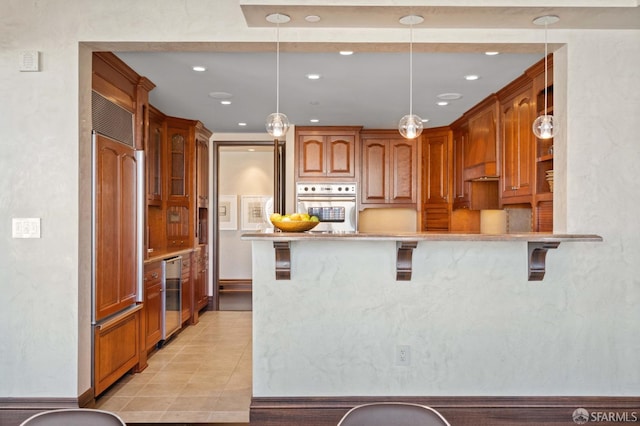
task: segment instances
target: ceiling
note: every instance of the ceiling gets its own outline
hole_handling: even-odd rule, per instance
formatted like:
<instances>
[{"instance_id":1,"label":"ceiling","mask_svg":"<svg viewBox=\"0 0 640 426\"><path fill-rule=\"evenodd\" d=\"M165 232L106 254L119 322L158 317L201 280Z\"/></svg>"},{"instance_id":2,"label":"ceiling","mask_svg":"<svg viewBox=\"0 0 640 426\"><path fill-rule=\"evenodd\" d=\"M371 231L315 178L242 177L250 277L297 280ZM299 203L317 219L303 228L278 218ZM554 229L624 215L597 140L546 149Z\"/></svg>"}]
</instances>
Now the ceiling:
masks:
<instances>
[{"instance_id":1,"label":"ceiling","mask_svg":"<svg viewBox=\"0 0 640 426\"><path fill-rule=\"evenodd\" d=\"M396 128L400 117L409 113L411 93L413 97L413 113L427 120L425 127L448 125L481 100L503 87L544 56L543 43L524 45L441 45L413 44L413 91L410 90L409 28L406 43L374 44L308 43L280 42L280 70L279 111L287 115L291 123L297 125L361 125L367 128ZM163 51L155 46L154 51L114 52L138 73L154 82L157 86L150 94L150 103L168 115L200 120L215 133L265 132L265 118L276 110L276 33L274 29L274 39L261 43L226 43L222 46L207 45L188 51ZM415 7L387 7L266 5L267 1L244 0L240 6L248 27L274 27L264 19L267 14L276 12L290 14L292 21L279 27L282 35L287 27L304 28L309 26L334 27L407 28L397 21L409 12L425 16L425 21L414 28L538 28L530 21L537 16L556 13L562 18L553 28L640 28L640 7L577 8ZM444 106L437 105L439 94L459 93L462 97ZM346 46L355 53L344 57L337 52ZM310 15L320 16L320 22L310 23L304 19ZM474 73L480 78L469 82L463 77ZM206 72L193 72L194 65L205 66ZM229 105L221 105L222 93L231 101ZM319 80L308 80L307 74L320 74ZM484 50L500 51L498 55L486 56Z\"/></svg>"}]
</instances>

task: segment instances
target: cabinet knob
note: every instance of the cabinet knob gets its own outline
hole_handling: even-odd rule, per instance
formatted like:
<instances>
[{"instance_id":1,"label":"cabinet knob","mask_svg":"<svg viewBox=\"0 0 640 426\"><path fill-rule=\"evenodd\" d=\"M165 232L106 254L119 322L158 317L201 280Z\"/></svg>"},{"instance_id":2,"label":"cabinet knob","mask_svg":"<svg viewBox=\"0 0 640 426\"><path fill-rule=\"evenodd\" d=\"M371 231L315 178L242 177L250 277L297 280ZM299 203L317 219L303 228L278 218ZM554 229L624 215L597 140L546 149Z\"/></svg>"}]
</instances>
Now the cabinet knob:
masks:
<instances>
[{"instance_id":1,"label":"cabinet knob","mask_svg":"<svg viewBox=\"0 0 640 426\"><path fill-rule=\"evenodd\" d=\"M159 273L156 272L152 273L152 277L153 279L157 279L158 278L158 274Z\"/></svg>"}]
</instances>

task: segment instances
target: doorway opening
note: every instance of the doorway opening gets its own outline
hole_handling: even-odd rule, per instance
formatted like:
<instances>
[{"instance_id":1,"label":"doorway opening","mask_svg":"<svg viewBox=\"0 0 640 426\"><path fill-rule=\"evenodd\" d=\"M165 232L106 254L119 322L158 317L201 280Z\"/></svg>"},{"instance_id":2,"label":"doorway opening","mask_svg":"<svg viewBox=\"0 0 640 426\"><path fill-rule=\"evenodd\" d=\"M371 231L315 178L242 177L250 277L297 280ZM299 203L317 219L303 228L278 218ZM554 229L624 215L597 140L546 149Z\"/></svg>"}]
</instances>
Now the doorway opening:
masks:
<instances>
[{"instance_id":1,"label":"doorway opening","mask_svg":"<svg viewBox=\"0 0 640 426\"><path fill-rule=\"evenodd\" d=\"M216 310L251 310L252 284L251 242L240 240L243 233L260 231L269 226L268 216L273 210L274 196L279 186L279 176L283 176L284 163L276 159L283 154L280 148L277 153L273 141L214 141L213 156L213 202L215 207L213 221L213 256L212 293ZM281 166L280 174L275 171Z\"/></svg>"}]
</instances>

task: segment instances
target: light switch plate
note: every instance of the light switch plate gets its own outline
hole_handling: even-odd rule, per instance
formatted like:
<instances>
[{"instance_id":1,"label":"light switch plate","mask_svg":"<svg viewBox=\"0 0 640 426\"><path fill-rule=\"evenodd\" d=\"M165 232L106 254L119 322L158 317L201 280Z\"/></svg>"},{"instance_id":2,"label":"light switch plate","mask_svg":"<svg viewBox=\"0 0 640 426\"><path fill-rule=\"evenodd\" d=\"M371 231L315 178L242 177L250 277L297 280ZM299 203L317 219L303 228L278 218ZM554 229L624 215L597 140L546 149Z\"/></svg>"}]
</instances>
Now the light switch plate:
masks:
<instances>
[{"instance_id":1,"label":"light switch plate","mask_svg":"<svg viewBox=\"0 0 640 426\"><path fill-rule=\"evenodd\" d=\"M36 72L40 71L39 61L40 51L20 51L20 57L19 70L22 72Z\"/></svg>"},{"instance_id":2,"label":"light switch plate","mask_svg":"<svg viewBox=\"0 0 640 426\"><path fill-rule=\"evenodd\" d=\"M41 218L12 218L12 238L41 238Z\"/></svg>"}]
</instances>

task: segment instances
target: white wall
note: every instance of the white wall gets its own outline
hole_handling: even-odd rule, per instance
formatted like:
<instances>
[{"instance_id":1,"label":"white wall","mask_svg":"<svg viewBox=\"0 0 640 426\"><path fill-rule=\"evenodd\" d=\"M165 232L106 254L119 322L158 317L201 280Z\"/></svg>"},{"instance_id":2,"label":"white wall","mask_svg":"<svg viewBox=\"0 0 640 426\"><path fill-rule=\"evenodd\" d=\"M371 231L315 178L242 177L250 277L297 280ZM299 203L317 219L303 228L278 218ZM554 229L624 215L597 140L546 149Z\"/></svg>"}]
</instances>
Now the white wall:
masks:
<instances>
[{"instance_id":1,"label":"white wall","mask_svg":"<svg viewBox=\"0 0 640 426\"><path fill-rule=\"evenodd\" d=\"M241 240L240 236L248 231L242 230L241 209L242 196L273 196L273 148L269 151L257 151L253 152L241 151L221 151L219 155L219 195L236 195L238 200L237 207L237 218L238 229L234 231L230 230L220 230L219 235L219 279L250 279L252 271L251 264L251 243Z\"/></svg>"},{"instance_id":2,"label":"white wall","mask_svg":"<svg viewBox=\"0 0 640 426\"><path fill-rule=\"evenodd\" d=\"M247 28L237 1L157 1L151 0L98 2L85 0L58 2L0 0L0 139L3 151L0 159L0 292L4 304L0 314L0 397L75 397L90 387L89 267L88 148L89 49L106 49L132 39L140 43L130 48L151 47L150 42L200 42L199 47L207 48L205 41L272 41L272 29ZM640 294L637 269L640 202L633 194L640 177L637 134L640 114L638 80L640 65L639 31L550 31L550 42L566 44L567 88L566 137L556 141L556 211L566 211L566 231L602 233L606 241L599 245L570 244L549 256L549 276L534 290L562 296L563 308L551 319L577 336L576 362L596 373L599 394L638 394L640 379L635 359L640 347L639 333L629 333L629 326L638 324ZM312 42L321 41L404 42L407 33L400 29L340 29L317 30L289 29L281 32L281 41ZM527 30L435 30L414 31L414 42L539 42L539 32ZM12 240L10 229L13 217L42 217L42 238L37 240ZM23 50L42 51L42 72L18 73L18 53ZM545 336L537 336L543 344L551 344ZM537 297L532 303L544 303Z\"/></svg>"}]
</instances>

